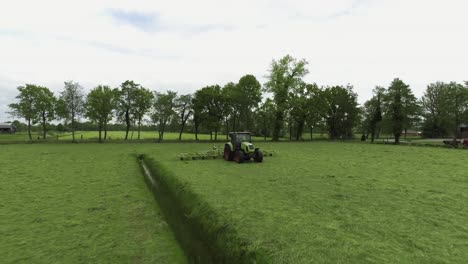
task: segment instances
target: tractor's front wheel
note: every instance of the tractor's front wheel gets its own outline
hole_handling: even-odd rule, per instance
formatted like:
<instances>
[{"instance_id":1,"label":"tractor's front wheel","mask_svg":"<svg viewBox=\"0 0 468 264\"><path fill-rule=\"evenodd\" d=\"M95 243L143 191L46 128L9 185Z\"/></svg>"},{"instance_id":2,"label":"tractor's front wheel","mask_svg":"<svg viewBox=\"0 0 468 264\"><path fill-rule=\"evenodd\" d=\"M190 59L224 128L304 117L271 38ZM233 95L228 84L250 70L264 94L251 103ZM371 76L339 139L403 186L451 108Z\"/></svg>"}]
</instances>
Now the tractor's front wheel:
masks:
<instances>
[{"instance_id":1,"label":"tractor's front wheel","mask_svg":"<svg viewBox=\"0 0 468 264\"><path fill-rule=\"evenodd\" d=\"M233 159L233 154L228 145L226 145L224 149L224 156L223 154L224 160L228 161L232 161Z\"/></svg>"},{"instance_id":2,"label":"tractor's front wheel","mask_svg":"<svg viewBox=\"0 0 468 264\"><path fill-rule=\"evenodd\" d=\"M236 161L238 163L243 163L244 161L244 155L242 151L238 150L236 151L235 152L234 157L234 161Z\"/></svg>"},{"instance_id":3,"label":"tractor's front wheel","mask_svg":"<svg viewBox=\"0 0 468 264\"><path fill-rule=\"evenodd\" d=\"M259 149L255 151L254 157L254 161L258 162L262 162L263 160L263 154Z\"/></svg>"}]
</instances>

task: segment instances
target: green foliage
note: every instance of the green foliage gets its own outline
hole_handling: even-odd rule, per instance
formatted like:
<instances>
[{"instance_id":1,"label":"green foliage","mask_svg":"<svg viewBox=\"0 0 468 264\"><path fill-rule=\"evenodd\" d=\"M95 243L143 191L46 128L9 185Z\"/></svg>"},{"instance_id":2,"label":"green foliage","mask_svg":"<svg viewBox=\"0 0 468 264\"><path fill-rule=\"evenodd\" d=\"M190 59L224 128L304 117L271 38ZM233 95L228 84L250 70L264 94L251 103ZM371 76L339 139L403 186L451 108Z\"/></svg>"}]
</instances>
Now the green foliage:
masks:
<instances>
[{"instance_id":1,"label":"green foliage","mask_svg":"<svg viewBox=\"0 0 468 264\"><path fill-rule=\"evenodd\" d=\"M107 126L108 122L112 119L112 113L115 108L118 97L118 91L112 89L108 86L99 85L91 91L87 96L85 104L85 116L98 125L99 137L99 141L103 140L102 139L101 132L104 128L105 133L104 140L107 138Z\"/></svg>"},{"instance_id":2,"label":"green foliage","mask_svg":"<svg viewBox=\"0 0 468 264\"><path fill-rule=\"evenodd\" d=\"M164 139L164 134L166 126L175 115L176 114L175 110L176 104L177 93L172 91L167 91L165 94L156 92L154 93L153 110L151 114L151 118L154 124L158 125L157 126L159 136L158 140L161 141Z\"/></svg>"},{"instance_id":3,"label":"green foliage","mask_svg":"<svg viewBox=\"0 0 468 264\"><path fill-rule=\"evenodd\" d=\"M17 88L20 94L15 97L20 101L17 103L13 103L9 105L10 109L12 110L11 114L14 116L26 119L28 126L29 139L32 140L31 131L31 125L33 124L40 123L43 131L43 139L46 139L47 123L54 119L56 100L53 94L48 88L31 84L26 84L25 86L21 86Z\"/></svg>"},{"instance_id":4,"label":"green foliage","mask_svg":"<svg viewBox=\"0 0 468 264\"><path fill-rule=\"evenodd\" d=\"M275 120L273 132L273 140L278 141L279 139L284 120L285 114L288 108L288 100L290 91L303 83L302 78L309 73L307 69L306 70L307 61L303 59L302 60L298 60L288 55L286 55L278 61L273 60L269 71L268 80L265 86L265 91L272 93L276 108L275 115Z\"/></svg>"},{"instance_id":5,"label":"green foliage","mask_svg":"<svg viewBox=\"0 0 468 264\"><path fill-rule=\"evenodd\" d=\"M323 101L321 98L322 91L320 89L316 84L307 84L303 83L295 87L291 91L289 97L289 115L293 120L295 124L296 129L295 133L296 137L296 141L302 139L303 132L306 125L312 130L314 126L317 126L324 113L323 108L325 107Z\"/></svg>"},{"instance_id":6,"label":"green foliage","mask_svg":"<svg viewBox=\"0 0 468 264\"><path fill-rule=\"evenodd\" d=\"M221 124L224 117L226 108L224 107L225 103L221 87L218 85L214 85L208 86L196 91L194 97L194 118L196 118L197 125L204 123L206 127L211 131L209 132L215 132L215 141L217 138L217 134L220 130Z\"/></svg>"},{"instance_id":7,"label":"green foliage","mask_svg":"<svg viewBox=\"0 0 468 264\"><path fill-rule=\"evenodd\" d=\"M418 119L419 107L418 103L409 86L399 79L395 78L387 90L384 97L384 102L383 102L385 110L384 112L387 123L391 123L391 132L394 134L395 142L398 145L401 132L413 127Z\"/></svg>"},{"instance_id":8,"label":"green foliage","mask_svg":"<svg viewBox=\"0 0 468 264\"><path fill-rule=\"evenodd\" d=\"M262 96L261 89L261 85L256 78L252 75L246 75L241 77L237 84L238 92L239 90L237 99L239 107L237 112L240 118L239 121L239 131L250 131L254 128L253 119L253 111L258 105L261 100Z\"/></svg>"},{"instance_id":9,"label":"green foliage","mask_svg":"<svg viewBox=\"0 0 468 264\"><path fill-rule=\"evenodd\" d=\"M181 95L176 98L175 105L175 110L178 116L179 122L178 122L180 127L179 138L177 139L181 140L182 138L182 134L188 120L192 115L193 114L192 103L193 98L191 94L187 94L185 95Z\"/></svg>"},{"instance_id":10,"label":"green foliage","mask_svg":"<svg viewBox=\"0 0 468 264\"><path fill-rule=\"evenodd\" d=\"M59 117L63 118L67 121L71 122L71 126L73 138L73 141L76 141L74 136L76 128L76 119L80 117L83 113L84 109L84 94L82 86L78 82L68 81L64 83L64 89L61 93L57 105L57 112Z\"/></svg>"},{"instance_id":11,"label":"green foliage","mask_svg":"<svg viewBox=\"0 0 468 264\"><path fill-rule=\"evenodd\" d=\"M140 135L141 125L143 119L145 115L149 111L153 104L153 97L154 99L153 93L149 90L145 88L141 87L139 87L134 91L133 98L133 105L131 109L131 115L136 119L138 126L138 140L140 139Z\"/></svg>"},{"instance_id":12,"label":"green foliage","mask_svg":"<svg viewBox=\"0 0 468 264\"><path fill-rule=\"evenodd\" d=\"M324 101L325 107L324 106L325 113L324 117L329 135L329 138L333 140L341 138L352 138L353 134L353 128L357 122L358 118L359 110L357 106L357 94L353 90L353 86L334 86L332 87L328 87L323 90L321 99Z\"/></svg>"},{"instance_id":13,"label":"green foliage","mask_svg":"<svg viewBox=\"0 0 468 264\"><path fill-rule=\"evenodd\" d=\"M128 138L128 134L132 125L134 121L134 117L132 114L134 110L135 104L135 92L141 86L133 81L128 80L121 84L120 89L118 93L118 98L116 103L117 119L122 122L126 125L126 131L125 140L129 139Z\"/></svg>"},{"instance_id":14,"label":"green foliage","mask_svg":"<svg viewBox=\"0 0 468 264\"><path fill-rule=\"evenodd\" d=\"M373 143L377 133L378 126L382 119L382 110L381 106L382 102L382 98L385 92L385 88L377 86L373 91L374 95L370 100L366 101L362 109L364 116L363 133L368 134L366 133L371 133L371 142Z\"/></svg>"}]
</instances>

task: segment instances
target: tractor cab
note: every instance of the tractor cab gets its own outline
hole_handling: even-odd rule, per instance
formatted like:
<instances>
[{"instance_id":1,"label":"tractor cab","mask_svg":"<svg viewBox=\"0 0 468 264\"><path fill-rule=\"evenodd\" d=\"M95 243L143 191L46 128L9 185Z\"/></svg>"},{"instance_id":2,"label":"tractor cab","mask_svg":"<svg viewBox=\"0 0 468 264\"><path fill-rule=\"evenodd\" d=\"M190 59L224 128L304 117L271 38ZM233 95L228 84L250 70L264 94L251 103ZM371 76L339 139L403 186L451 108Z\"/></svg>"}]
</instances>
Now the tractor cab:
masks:
<instances>
[{"instance_id":1,"label":"tractor cab","mask_svg":"<svg viewBox=\"0 0 468 264\"><path fill-rule=\"evenodd\" d=\"M229 136L231 140L231 144L237 149L240 148L242 142L252 143L251 142L251 134L248 132L231 132L230 131Z\"/></svg>"},{"instance_id":2,"label":"tractor cab","mask_svg":"<svg viewBox=\"0 0 468 264\"><path fill-rule=\"evenodd\" d=\"M229 135L231 141L225 144L224 153L224 159L229 161L234 160L239 163L244 162L242 161L253 159L258 162L262 162L263 158L263 155L259 148L255 148L253 144L252 145L251 134L248 132L230 132Z\"/></svg>"}]
</instances>

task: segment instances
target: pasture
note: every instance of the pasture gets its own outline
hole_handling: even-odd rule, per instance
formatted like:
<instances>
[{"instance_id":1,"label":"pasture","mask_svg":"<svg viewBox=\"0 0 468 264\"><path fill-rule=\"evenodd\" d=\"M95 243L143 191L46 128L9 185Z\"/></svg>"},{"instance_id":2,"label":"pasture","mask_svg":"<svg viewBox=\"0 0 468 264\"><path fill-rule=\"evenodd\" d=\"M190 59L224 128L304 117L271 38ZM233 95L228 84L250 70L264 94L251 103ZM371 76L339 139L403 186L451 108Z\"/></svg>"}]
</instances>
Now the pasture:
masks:
<instances>
[{"instance_id":1,"label":"pasture","mask_svg":"<svg viewBox=\"0 0 468 264\"><path fill-rule=\"evenodd\" d=\"M319 142L309 143L275 143L257 142L258 147L278 150L278 156L264 158L264 162L238 164L221 160L179 161L176 157L177 153L207 150L213 145L208 143L126 144L82 144L10 145L2 146L0 198L4 205L0 207L0 233L5 239L0 240L0 251L9 262L21 261L32 262L47 260L51 262L108 262L173 263L185 261L183 254L151 194L146 187L136 161L137 154L145 154L147 161L184 208L187 217L199 223L201 233L223 254L244 261L254 258L260 263L429 263L461 263L468 259L468 175L468 152L461 150L401 146Z\"/></svg>"}]
</instances>

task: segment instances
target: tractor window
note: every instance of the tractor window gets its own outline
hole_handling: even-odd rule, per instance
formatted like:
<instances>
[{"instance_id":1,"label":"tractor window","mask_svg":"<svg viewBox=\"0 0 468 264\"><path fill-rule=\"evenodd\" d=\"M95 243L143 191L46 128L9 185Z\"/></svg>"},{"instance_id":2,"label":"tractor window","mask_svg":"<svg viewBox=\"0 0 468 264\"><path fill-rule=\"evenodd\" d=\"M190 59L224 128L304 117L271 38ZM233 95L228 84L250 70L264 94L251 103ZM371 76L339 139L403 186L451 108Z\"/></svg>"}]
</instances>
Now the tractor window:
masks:
<instances>
[{"instance_id":1,"label":"tractor window","mask_svg":"<svg viewBox=\"0 0 468 264\"><path fill-rule=\"evenodd\" d=\"M248 134L238 134L237 137L237 143L246 142L250 142L251 140L251 136Z\"/></svg>"}]
</instances>

